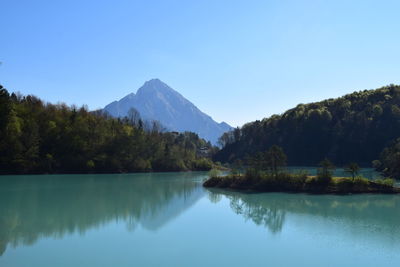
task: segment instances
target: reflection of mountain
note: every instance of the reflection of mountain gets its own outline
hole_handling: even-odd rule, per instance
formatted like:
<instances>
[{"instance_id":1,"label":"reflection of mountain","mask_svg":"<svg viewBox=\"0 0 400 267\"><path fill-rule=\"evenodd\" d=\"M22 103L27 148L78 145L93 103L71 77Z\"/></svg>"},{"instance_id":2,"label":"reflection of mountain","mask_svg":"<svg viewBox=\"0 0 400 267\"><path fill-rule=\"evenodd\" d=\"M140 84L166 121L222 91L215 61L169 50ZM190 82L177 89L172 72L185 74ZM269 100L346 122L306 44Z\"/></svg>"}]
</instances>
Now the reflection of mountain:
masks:
<instances>
[{"instance_id":1,"label":"reflection of mountain","mask_svg":"<svg viewBox=\"0 0 400 267\"><path fill-rule=\"evenodd\" d=\"M163 210L152 211L147 214L143 214L141 218L140 223L143 227L149 230L157 230L167 224L171 220L178 216L193 205L204 195L204 191L201 185L193 188L185 194L181 195L175 195L165 203L161 208Z\"/></svg>"},{"instance_id":2,"label":"reflection of mountain","mask_svg":"<svg viewBox=\"0 0 400 267\"><path fill-rule=\"evenodd\" d=\"M137 174L115 175L84 175L37 176L1 177L0 182L0 256L5 250L7 245L32 244L42 237L52 236L57 237L76 232L82 233L91 228L100 226L114 220L125 221L129 229L133 229L139 225L150 230L157 230L186 210L202 197L204 192L198 181L199 173L185 174L170 173L168 174Z\"/></svg>"},{"instance_id":3,"label":"reflection of mountain","mask_svg":"<svg viewBox=\"0 0 400 267\"><path fill-rule=\"evenodd\" d=\"M400 197L396 195L358 195L346 196L324 195L288 194L271 193L261 194L248 194L216 189L209 189L209 196L211 201L221 198L221 195L227 197L230 201L230 206L235 213L240 214L246 218L252 220L255 224L267 227L273 234L282 230L286 217L290 214L304 215L309 217L316 216L333 221L339 221L346 225L347 229L354 233L353 229L365 236L378 233L381 237L386 235L390 238L400 238ZM379 227L379 232L373 233L368 232L366 225Z\"/></svg>"}]
</instances>

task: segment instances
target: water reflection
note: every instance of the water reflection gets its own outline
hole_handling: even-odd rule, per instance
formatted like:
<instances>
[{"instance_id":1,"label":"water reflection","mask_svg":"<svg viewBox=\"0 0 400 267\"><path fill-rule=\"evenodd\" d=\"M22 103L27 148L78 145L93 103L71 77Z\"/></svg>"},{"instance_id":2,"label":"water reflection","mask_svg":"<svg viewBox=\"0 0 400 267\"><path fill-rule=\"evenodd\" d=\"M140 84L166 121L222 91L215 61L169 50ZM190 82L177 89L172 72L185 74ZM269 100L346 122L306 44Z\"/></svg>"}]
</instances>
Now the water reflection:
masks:
<instances>
[{"instance_id":1,"label":"water reflection","mask_svg":"<svg viewBox=\"0 0 400 267\"><path fill-rule=\"evenodd\" d=\"M360 234L370 235L372 230L381 237L385 236L390 239L400 238L400 196L396 195L375 195L371 194L344 196L326 195L290 194L271 193L261 194L248 194L216 189L209 189L209 199L212 201L225 197L229 199L232 210L246 219L252 221L257 225L263 226L273 233L278 233L282 230L289 214L303 215L315 222L315 217L323 218L342 226L344 230L349 230L354 233L354 228Z\"/></svg>"},{"instance_id":2,"label":"water reflection","mask_svg":"<svg viewBox=\"0 0 400 267\"><path fill-rule=\"evenodd\" d=\"M197 173L178 174L91 175L32 176L16 176L0 177L0 256L5 252L7 245L17 246L21 244L28 245L35 243L38 239L49 236L61 238L65 235L77 232L82 234L89 229L101 226L114 220L125 222L129 230L133 230L139 226L155 232L191 206L204 195L204 189L199 185L201 174Z\"/></svg>"}]
</instances>

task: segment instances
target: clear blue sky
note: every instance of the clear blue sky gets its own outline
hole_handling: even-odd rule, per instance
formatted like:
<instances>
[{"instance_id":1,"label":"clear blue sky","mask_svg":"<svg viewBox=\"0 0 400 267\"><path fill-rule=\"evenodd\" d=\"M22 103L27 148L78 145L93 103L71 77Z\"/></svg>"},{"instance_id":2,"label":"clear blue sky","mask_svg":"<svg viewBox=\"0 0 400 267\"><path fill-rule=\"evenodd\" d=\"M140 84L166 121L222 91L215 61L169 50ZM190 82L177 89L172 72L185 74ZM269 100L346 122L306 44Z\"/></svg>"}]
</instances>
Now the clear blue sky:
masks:
<instances>
[{"instance_id":1,"label":"clear blue sky","mask_svg":"<svg viewBox=\"0 0 400 267\"><path fill-rule=\"evenodd\" d=\"M228 0L176 1L116 1L39 1L0 0L1 15L0 70L0 83L12 91L19 91L24 94L34 94L47 101L81 105L86 104L92 109L99 108L136 90L148 79L160 78L218 121L225 121L235 126L281 112L298 104L338 96L358 90L378 87L392 83L400 84L400 1L351 1L329 0L321 1L242 1Z\"/></svg>"}]
</instances>

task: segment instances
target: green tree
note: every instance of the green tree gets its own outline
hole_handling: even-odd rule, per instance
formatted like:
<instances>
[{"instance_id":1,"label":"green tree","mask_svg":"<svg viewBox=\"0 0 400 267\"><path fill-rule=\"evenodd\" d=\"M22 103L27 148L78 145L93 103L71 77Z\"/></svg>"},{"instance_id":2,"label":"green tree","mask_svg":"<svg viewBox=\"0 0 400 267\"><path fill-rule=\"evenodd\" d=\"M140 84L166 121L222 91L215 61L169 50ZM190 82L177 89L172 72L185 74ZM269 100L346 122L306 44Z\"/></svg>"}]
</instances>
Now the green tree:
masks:
<instances>
[{"instance_id":1,"label":"green tree","mask_svg":"<svg viewBox=\"0 0 400 267\"><path fill-rule=\"evenodd\" d=\"M240 174L242 172L243 166L243 161L239 159L235 160L232 167L233 167L232 170L233 173L236 174Z\"/></svg>"},{"instance_id":2,"label":"green tree","mask_svg":"<svg viewBox=\"0 0 400 267\"><path fill-rule=\"evenodd\" d=\"M356 175L357 175L360 169L359 165L358 164L353 162L353 163L348 164L345 168L345 171L351 174L352 176L353 182Z\"/></svg>"},{"instance_id":3,"label":"green tree","mask_svg":"<svg viewBox=\"0 0 400 267\"><path fill-rule=\"evenodd\" d=\"M381 154L379 164L376 163L379 161L375 161L375 167L376 167L378 171L382 171L384 175L384 176L393 178L398 179L400 179L400 138L399 138L393 142L392 143L392 144L384 149Z\"/></svg>"},{"instance_id":4,"label":"green tree","mask_svg":"<svg viewBox=\"0 0 400 267\"><path fill-rule=\"evenodd\" d=\"M265 162L265 157L264 153L258 152L251 158L250 165L253 168L258 171L264 170L266 169Z\"/></svg>"},{"instance_id":5,"label":"green tree","mask_svg":"<svg viewBox=\"0 0 400 267\"><path fill-rule=\"evenodd\" d=\"M276 145L273 145L269 150L265 152L264 159L265 157L265 165L275 176L279 173L280 168L286 166L287 157L282 148Z\"/></svg>"},{"instance_id":6,"label":"green tree","mask_svg":"<svg viewBox=\"0 0 400 267\"><path fill-rule=\"evenodd\" d=\"M329 180L332 176L332 174L336 168L331 161L326 158L322 161L321 161L319 165L320 167L318 171L318 176L322 178L329 178Z\"/></svg>"}]
</instances>

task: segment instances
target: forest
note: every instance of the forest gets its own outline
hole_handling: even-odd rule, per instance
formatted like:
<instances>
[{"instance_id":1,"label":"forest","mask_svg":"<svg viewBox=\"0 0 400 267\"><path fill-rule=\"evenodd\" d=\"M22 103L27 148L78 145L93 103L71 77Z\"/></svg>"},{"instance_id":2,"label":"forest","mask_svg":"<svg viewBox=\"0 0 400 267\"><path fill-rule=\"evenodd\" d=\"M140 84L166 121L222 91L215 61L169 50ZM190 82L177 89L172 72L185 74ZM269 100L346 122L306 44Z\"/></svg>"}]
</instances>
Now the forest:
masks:
<instances>
[{"instance_id":1,"label":"forest","mask_svg":"<svg viewBox=\"0 0 400 267\"><path fill-rule=\"evenodd\" d=\"M400 178L400 148L399 139L395 145L395 140L400 137L400 86L390 85L378 89L355 92L335 99L330 99L319 102L307 104L302 104L279 115L274 115L259 121L252 122L224 134L219 141L223 149L215 154L214 160L224 162L232 162L250 157L275 145L282 147L288 157L288 165L295 166L315 166L326 157L340 167L349 162L354 162L364 167L371 167L374 160L374 166L386 174L396 178Z\"/></svg>"},{"instance_id":2,"label":"forest","mask_svg":"<svg viewBox=\"0 0 400 267\"><path fill-rule=\"evenodd\" d=\"M309 104L302 104L281 114L250 123L222 135L220 139L221 150L190 132L180 133L163 131L158 123L142 121L139 114L133 110L123 119L114 118L101 111L90 112L85 106L80 107L46 103L34 96L10 93L0 85L0 174L57 173L109 173L155 171L210 170L213 165L211 158L216 162L232 163L246 160L276 145L283 148L288 157L288 166L316 166L326 157L339 167L353 161L363 167L374 167L386 176L400 179L400 86L390 85L378 89L355 92L342 97Z\"/></svg>"},{"instance_id":3,"label":"forest","mask_svg":"<svg viewBox=\"0 0 400 267\"><path fill-rule=\"evenodd\" d=\"M131 117L120 119L113 118L100 111L89 112L86 107L79 107L46 103L34 96L23 96L14 93L10 93L0 85L0 174L62 173L109 173L151 171L168 171L209 170L213 166L210 156L216 148L196 134L188 132L182 133L161 131L158 124L154 122L153 127L145 127L145 123L135 114Z\"/></svg>"}]
</instances>

